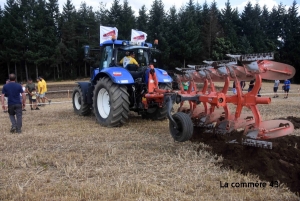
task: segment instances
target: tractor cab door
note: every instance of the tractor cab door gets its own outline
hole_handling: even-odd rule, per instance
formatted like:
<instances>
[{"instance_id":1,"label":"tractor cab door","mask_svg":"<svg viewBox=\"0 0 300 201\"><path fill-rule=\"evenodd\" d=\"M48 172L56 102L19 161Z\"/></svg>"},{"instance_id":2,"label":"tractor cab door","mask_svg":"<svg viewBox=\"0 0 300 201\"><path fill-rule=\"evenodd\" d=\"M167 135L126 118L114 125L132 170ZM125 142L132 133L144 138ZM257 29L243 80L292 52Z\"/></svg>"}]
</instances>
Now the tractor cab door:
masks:
<instances>
[{"instance_id":1,"label":"tractor cab door","mask_svg":"<svg viewBox=\"0 0 300 201\"><path fill-rule=\"evenodd\" d=\"M100 69L106 68L109 67L116 65L115 64L114 50L112 46L105 46L102 51L102 54L100 62Z\"/></svg>"}]
</instances>

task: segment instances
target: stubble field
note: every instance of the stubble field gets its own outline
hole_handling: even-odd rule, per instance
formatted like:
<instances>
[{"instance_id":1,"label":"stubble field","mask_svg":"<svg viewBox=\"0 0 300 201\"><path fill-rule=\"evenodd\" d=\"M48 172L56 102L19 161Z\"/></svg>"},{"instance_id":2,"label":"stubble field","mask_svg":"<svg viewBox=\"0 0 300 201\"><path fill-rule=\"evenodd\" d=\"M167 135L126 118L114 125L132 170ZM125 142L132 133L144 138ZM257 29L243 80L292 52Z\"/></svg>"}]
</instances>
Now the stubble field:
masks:
<instances>
[{"instance_id":1,"label":"stubble field","mask_svg":"<svg viewBox=\"0 0 300 201\"><path fill-rule=\"evenodd\" d=\"M30 111L28 105L23 115L23 133L19 135L9 133L10 123L7 113L0 112L1 139L0 144L0 200L123 200L288 200L300 200L296 194L297 190L289 188L287 184L282 184L270 186L272 179L261 175L268 174L269 170L261 167L270 167L266 163L267 159L261 158L261 153L266 153L273 157L272 150L261 150L257 148L248 147L242 148L235 145L226 145L226 151L218 150L214 145L217 140L212 140L194 135L193 140L183 143L175 142L169 133L168 120L160 121L153 121L145 120L131 112L127 125L117 128L106 128L99 125L93 115L86 117L77 116L73 111L71 100L66 93L54 94L49 93L48 97L52 98L52 104L41 107L41 111ZM299 110L300 96L298 92L298 85L292 85L289 99L283 99L283 94L278 98L272 99L271 105L258 105L264 121L278 118L286 118L290 116L299 117ZM241 163L246 162L231 156L239 152L249 152L249 158L258 158L257 168L252 166L249 170L244 166L237 167L227 162L234 159ZM280 151L275 147L276 158L268 158L268 163L284 161L287 173L290 167L296 167L300 161L287 161L286 155L279 155ZM299 144L293 144L300 136L300 131L295 128L293 141L289 141L294 153L299 154ZM267 96L272 97L272 83L264 83L261 92ZM266 187L236 187L242 183L266 184ZM299 186L300 178L300 172L292 177ZM55 85L49 84L49 91L53 91L59 87ZM274 175L281 174L283 170L272 169ZM273 176L275 182L277 178Z\"/></svg>"}]
</instances>

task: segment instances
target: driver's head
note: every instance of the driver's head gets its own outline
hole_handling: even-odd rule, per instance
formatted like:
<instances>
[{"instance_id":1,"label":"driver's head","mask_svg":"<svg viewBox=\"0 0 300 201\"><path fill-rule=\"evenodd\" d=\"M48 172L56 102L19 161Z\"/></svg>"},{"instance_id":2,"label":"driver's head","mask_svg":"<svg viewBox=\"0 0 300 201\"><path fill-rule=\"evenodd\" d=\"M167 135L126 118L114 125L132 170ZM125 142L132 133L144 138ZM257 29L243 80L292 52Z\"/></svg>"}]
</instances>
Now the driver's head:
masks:
<instances>
[{"instance_id":1,"label":"driver's head","mask_svg":"<svg viewBox=\"0 0 300 201\"><path fill-rule=\"evenodd\" d=\"M126 51L125 54L127 56L129 56L129 51Z\"/></svg>"},{"instance_id":2,"label":"driver's head","mask_svg":"<svg viewBox=\"0 0 300 201\"><path fill-rule=\"evenodd\" d=\"M131 50L130 55L131 57L135 57L135 53L132 51Z\"/></svg>"}]
</instances>

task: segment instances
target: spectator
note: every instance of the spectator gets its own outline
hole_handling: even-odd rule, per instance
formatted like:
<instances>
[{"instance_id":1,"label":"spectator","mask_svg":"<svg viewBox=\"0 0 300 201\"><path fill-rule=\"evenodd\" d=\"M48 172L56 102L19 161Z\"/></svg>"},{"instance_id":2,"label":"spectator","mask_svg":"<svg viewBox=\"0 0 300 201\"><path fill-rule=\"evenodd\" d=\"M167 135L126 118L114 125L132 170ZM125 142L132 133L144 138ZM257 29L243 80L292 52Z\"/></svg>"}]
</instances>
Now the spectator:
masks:
<instances>
[{"instance_id":1,"label":"spectator","mask_svg":"<svg viewBox=\"0 0 300 201\"><path fill-rule=\"evenodd\" d=\"M50 105L51 101L52 100L49 100L46 96L47 88L47 84L45 80L41 77L39 77L39 78L43 85L43 89L44 93L42 96L44 96L42 98L42 102L45 103L46 98L47 100Z\"/></svg>"},{"instance_id":2,"label":"spectator","mask_svg":"<svg viewBox=\"0 0 300 201\"><path fill-rule=\"evenodd\" d=\"M248 92L249 92L253 89L255 80L251 80L249 84Z\"/></svg>"},{"instance_id":3,"label":"spectator","mask_svg":"<svg viewBox=\"0 0 300 201\"><path fill-rule=\"evenodd\" d=\"M23 90L21 85L15 82L16 78L15 74L10 74L9 77L10 82L9 83L4 85L2 91L2 108L4 108L4 96L7 95L8 99L8 111L11 123L12 124L10 132L12 133L16 132L20 134L21 133L22 123L22 104L25 109L25 94ZM20 96L20 92L22 95L22 101L21 103Z\"/></svg>"},{"instance_id":4,"label":"spectator","mask_svg":"<svg viewBox=\"0 0 300 201\"><path fill-rule=\"evenodd\" d=\"M26 87L25 83L23 84L22 82L20 83L25 94L25 104L26 102L26 89L25 85ZM20 92L20 99L22 103L22 95ZM26 111L26 109L22 107L22 111Z\"/></svg>"},{"instance_id":5,"label":"spectator","mask_svg":"<svg viewBox=\"0 0 300 201\"><path fill-rule=\"evenodd\" d=\"M248 92L252 91L253 88L255 83L255 79L253 80L251 80L249 84ZM260 86L257 96L260 97L262 96L260 94L261 88Z\"/></svg>"},{"instance_id":6,"label":"spectator","mask_svg":"<svg viewBox=\"0 0 300 201\"><path fill-rule=\"evenodd\" d=\"M4 112L5 114L8 110L8 98L5 94L4 98L5 102L5 106L3 110L4 110ZM9 83L9 79L7 79L6 82L7 85Z\"/></svg>"},{"instance_id":7,"label":"spectator","mask_svg":"<svg viewBox=\"0 0 300 201\"><path fill-rule=\"evenodd\" d=\"M260 88L257 95L259 97L261 97L260 93L261 89L261 86Z\"/></svg>"},{"instance_id":8,"label":"spectator","mask_svg":"<svg viewBox=\"0 0 300 201\"><path fill-rule=\"evenodd\" d=\"M291 84L290 80L286 79L284 82L284 85L285 97L283 97L287 99L288 98L288 94L290 89L290 84Z\"/></svg>"},{"instance_id":9,"label":"spectator","mask_svg":"<svg viewBox=\"0 0 300 201\"><path fill-rule=\"evenodd\" d=\"M233 94L237 94L236 85L235 86L235 81L233 81L233 87L232 88Z\"/></svg>"},{"instance_id":10,"label":"spectator","mask_svg":"<svg viewBox=\"0 0 300 201\"><path fill-rule=\"evenodd\" d=\"M280 82L279 80L275 80L273 90L274 94L273 98L275 98L279 97L277 93L277 92Z\"/></svg>"},{"instance_id":11,"label":"spectator","mask_svg":"<svg viewBox=\"0 0 300 201\"><path fill-rule=\"evenodd\" d=\"M34 108L33 105L33 94L35 97L35 105L36 103L37 96L36 93L37 95L36 91L36 87L32 80L33 79L28 79L28 82L25 88L26 88L26 93L28 94L29 98L29 105L30 103L31 110L39 110L39 108L37 107ZM34 94L32 93L34 89L35 93Z\"/></svg>"},{"instance_id":12,"label":"spectator","mask_svg":"<svg viewBox=\"0 0 300 201\"><path fill-rule=\"evenodd\" d=\"M189 82L182 82L184 91L188 91L189 86Z\"/></svg>"},{"instance_id":13,"label":"spectator","mask_svg":"<svg viewBox=\"0 0 300 201\"><path fill-rule=\"evenodd\" d=\"M43 85L39 78L35 79L37 80L37 102L39 103L38 106L41 106L41 97L42 99L41 95L43 92Z\"/></svg>"},{"instance_id":14,"label":"spectator","mask_svg":"<svg viewBox=\"0 0 300 201\"><path fill-rule=\"evenodd\" d=\"M31 109L34 110L39 110L39 107L38 109L36 100L37 96L37 93L35 88L33 88L31 92L32 107Z\"/></svg>"},{"instance_id":15,"label":"spectator","mask_svg":"<svg viewBox=\"0 0 300 201\"><path fill-rule=\"evenodd\" d=\"M245 81L240 81L241 90L243 91L244 88L246 84L245 85Z\"/></svg>"}]
</instances>

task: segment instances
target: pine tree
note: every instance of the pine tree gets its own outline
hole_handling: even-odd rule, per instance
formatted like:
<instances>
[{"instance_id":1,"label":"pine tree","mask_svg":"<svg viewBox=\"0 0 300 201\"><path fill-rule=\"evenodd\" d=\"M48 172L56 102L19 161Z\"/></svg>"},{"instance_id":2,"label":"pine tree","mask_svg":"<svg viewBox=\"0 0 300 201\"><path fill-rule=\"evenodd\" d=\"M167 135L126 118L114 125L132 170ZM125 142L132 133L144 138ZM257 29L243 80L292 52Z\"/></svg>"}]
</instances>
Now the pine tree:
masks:
<instances>
[{"instance_id":1,"label":"pine tree","mask_svg":"<svg viewBox=\"0 0 300 201\"><path fill-rule=\"evenodd\" d=\"M283 34L284 23L284 19L286 12L286 11L283 4L281 2L277 7L273 7L272 10L269 15L268 22L268 29L269 31L267 32L268 36L272 43L274 43L276 47L280 49L283 45L282 40L280 40L284 37Z\"/></svg>"},{"instance_id":2,"label":"pine tree","mask_svg":"<svg viewBox=\"0 0 300 201\"><path fill-rule=\"evenodd\" d=\"M121 20L122 10L122 6L119 1L120 0L114 0L110 9L108 12L107 23L108 24L102 26L117 27L119 30L118 26L119 28L122 22ZM119 32L118 34L120 39L122 36L123 38L122 33Z\"/></svg>"},{"instance_id":3,"label":"pine tree","mask_svg":"<svg viewBox=\"0 0 300 201\"><path fill-rule=\"evenodd\" d=\"M212 48L214 44L216 39L221 33L220 31L221 27L219 23L220 13L218 9L217 8L217 3L214 1L213 1L210 6L209 8L205 1L205 3L203 5L203 19L207 19L205 22L204 20L202 25L203 35L203 45L207 52L206 55L205 53L206 58L212 58Z\"/></svg>"},{"instance_id":4,"label":"pine tree","mask_svg":"<svg viewBox=\"0 0 300 201\"><path fill-rule=\"evenodd\" d=\"M168 45L167 41L166 30L166 15L164 9L164 5L162 1L163 0L154 0L150 10L149 13L149 28L148 33L149 31L148 37L148 41L149 41L153 42L156 38L159 41L158 48L162 50L166 49ZM167 60L169 56L168 54L163 51L161 56L161 60Z\"/></svg>"},{"instance_id":5,"label":"pine tree","mask_svg":"<svg viewBox=\"0 0 300 201\"><path fill-rule=\"evenodd\" d=\"M60 15L59 10L58 0L48 0L48 2L46 4L47 16L46 16L48 20L47 27L48 25L48 33L49 41L51 41L49 44L50 51L49 52L49 66L52 67L53 71L53 78L56 79L56 73L59 77L59 73L58 64L55 55L56 52L55 51L58 45L59 41L59 19Z\"/></svg>"},{"instance_id":6,"label":"pine tree","mask_svg":"<svg viewBox=\"0 0 300 201\"><path fill-rule=\"evenodd\" d=\"M5 37L3 41L3 48L1 52L2 57L7 65L8 71L9 73L13 72L17 75L17 82L19 77L17 67L20 63L22 60L23 53L24 49L24 28L23 17L20 6L15 0L8 0L6 3L4 12L3 21L3 25L2 30ZM10 67L11 63L13 64L14 68L12 71Z\"/></svg>"},{"instance_id":7,"label":"pine tree","mask_svg":"<svg viewBox=\"0 0 300 201\"><path fill-rule=\"evenodd\" d=\"M108 24L108 15L109 11L106 8L106 4L102 2L100 2L99 10L98 10L95 12L97 24L104 26L107 26Z\"/></svg>"},{"instance_id":8,"label":"pine tree","mask_svg":"<svg viewBox=\"0 0 300 201\"><path fill-rule=\"evenodd\" d=\"M139 10L139 14L137 18L136 27L139 30L141 30L147 33L148 33L148 27L149 19L147 14L147 10L144 4Z\"/></svg>"},{"instance_id":9,"label":"pine tree","mask_svg":"<svg viewBox=\"0 0 300 201\"><path fill-rule=\"evenodd\" d=\"M181 66L181 61L180 63L179 59L182 60L182 56L180 46L180 37L178 33L179 33L180 29L178 25L179 25L179 21L177 11L175 7L176 6L172 6L169 11L169 13L166 18L168 23L167 22L166 33L168 41L168 45L166 49L164 49L165 53L169 56L165 62L169 64L170 68L171 67Z\"/></svg>"},{"instance_id":10,"label":"pine tree","mask_svg":"<svg viewBox=\"0 0 300 201\"><path fill-rule=\"evenodd\" d=\"M63 11L61 17L61 43L63 43L59 45L61 52L63 60L59 62L61 62L61 70L63 74L61 75L64 77L68 74L72 76L70 77L75 77L76 73L75 70L74 65L77 59L77 55L76 46L78 43L78 41L76 37L75 27L76 19L76 11L74 6L71 1L72 0L67 0L67 2L63 7Z\"/></svg>"},{"instance_id":11,"label":"pine tree","mask_svg":"<svg viewBox=\"0 0 300 201\"><path fill-rule=\"evenodd\" d=\"M240 29L240 21L237 9L233 9L230 4L229 0L225 3L225 8L221 10L220 20L220 24L222 28L223 33L219 34L224 37L224 40L229 42L234 48L234 50L232 50L229 52L227 53L236 53L233 51L237 51L238 45L239 47L238 37L238 33Z\"/></svg>"},{"instance_id":12,"label":"pine tree","mask_svg":"<svg viewBox=\"0 0 300 201\"><path fill-rule=\"evenodd\" d=\"M179 17L179 27L180 25L179 34L179 38L184 40L179 40L179 46L181 50L181 62L185 64L197 62L200 55L201 49L201 41L199 40L200 36L200 30L196 23L195 18L196 20L196 8L193 0L190 0L185 7L186 8L181 8L181 9L178 15Z\"/></svg>"},{"instance_id":13,"label":"pine tree","mask_svg":"<svg viewBox=\"0 0 300 201\"><path fill-rule=\"evenodd\" d=\"M286 63L293 65L296 69L297 70L299 70L300 62L299 56L300 52L300 20L298 14L298 7L296 1L293 1L293 2L292 6L290 6L286 15L285 14L284 22L283 35L282 39L284 43L283 46L280 51L281 60L282 60ZM300 76L299 72L293 79L294 80L299 80Z\"/></svg>"},{"instance_id":14,"label":"pine tree","mask_svg":"<svg viewBox=\"0 0 300 201\"><path fill-rule=\"evenodd\" d=\"M118 37L122 39L126 39L130 40L131 36L131 29L135 29L136 25L136 20L134 15L134 11L132 10L131 6L128 5L128 0L124 0L121 12L121 24L120 22L118 29L119 29L120 37Z\"/></svg>"},{"instance_id":15,"label":"pine tree","mask_svg":"<svg viewBox=\"0 0 300 201\"><path fill-rule=\"evenodd\" d=\"M78 71L78 75L81 76L81 70L80 66L83 65L84 56L83 51L83 46L88 44L94 46L95 44L95 38L96 30L98 30L95 23L96 21L95 15L93 11L92 12L92 7L87 7L86 3L82 3L79 10L78 11L76 17L77 21L76 26L76 30L77 50L77 61L78 59L77 65ZM87 69L86 62L84 62L84 76L87 77ZM99 44L99 41L96 43ZM99 38L98 36L97 39Z\"/></svg>"}]
</instances>

